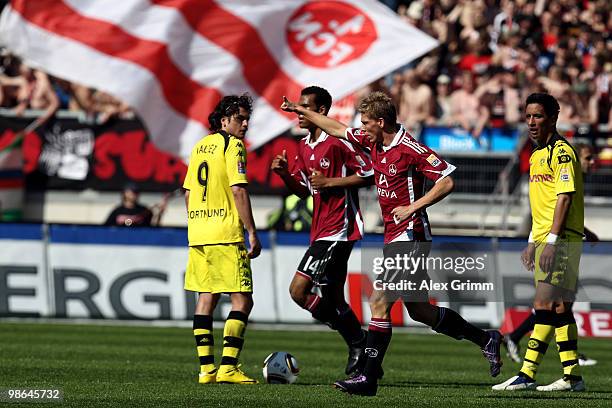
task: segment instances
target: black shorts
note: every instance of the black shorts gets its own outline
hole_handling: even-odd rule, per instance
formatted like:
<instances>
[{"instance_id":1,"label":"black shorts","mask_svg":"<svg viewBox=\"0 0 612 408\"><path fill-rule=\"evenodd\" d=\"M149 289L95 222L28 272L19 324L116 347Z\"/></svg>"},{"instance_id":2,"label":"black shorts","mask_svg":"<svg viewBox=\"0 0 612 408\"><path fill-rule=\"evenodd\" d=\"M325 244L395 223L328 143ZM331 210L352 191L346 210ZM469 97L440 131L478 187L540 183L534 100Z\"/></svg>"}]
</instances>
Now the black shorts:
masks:
<instances>
[{"instance_id":1,"label":"black shorts","mask_svg":"<svg viewBox=\"0 0 612 408\"><path fill-rule=\"evenodd\" d=\"M385 300L389 302L393 302L399 299L405 302L425 302L429 301L429 295L428 290L423 287L428 284L430 279L427 272L426 262L431 248L431 241L401 241L385 244L383 248L383 256L386 262L388 258L394 259L393 267L385 269L381 274L377 275L374 284L374 289L382 292Z\"/></svg>"},{"instance_id":2,"label":"black shorts","mask_svg":"<svg viewBox=\"0 0 612 408\"><path fill-rule=\"evenodd\" d=\"M328 241L320 240L312 243L299 264L297 268L297 273L309 279L316 285L324 285L332 283L344 285L347 273L347 264L355 241Z\"/></svg>"}]
</instances>

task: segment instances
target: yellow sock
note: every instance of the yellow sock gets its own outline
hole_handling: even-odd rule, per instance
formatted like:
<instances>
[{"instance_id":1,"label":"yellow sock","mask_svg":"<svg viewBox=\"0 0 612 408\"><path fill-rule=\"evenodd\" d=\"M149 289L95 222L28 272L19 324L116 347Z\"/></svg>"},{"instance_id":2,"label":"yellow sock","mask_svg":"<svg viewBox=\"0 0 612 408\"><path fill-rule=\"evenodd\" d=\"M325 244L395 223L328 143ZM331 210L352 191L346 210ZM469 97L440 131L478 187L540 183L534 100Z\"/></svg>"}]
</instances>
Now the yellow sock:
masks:
<instances>
[{"instance_id":1,"label":"yellow sock","mask_svg":"<svg viewBox=\"0 0 612 408\"><path fill-rule=\"evenodd\" d=\"M535 326L528 343L522 367L519 372L534 380L537 372L538 367L542 360L554 333L555 327L555 313L547 310L536 310L535 315Z\"/></svg>"},{"instance_id":2,"label":"yellow sock","mask_svg":"<svg viewBox=\"0 0 612 408\"><path fill-rule=\"evenodd\" d=\"M246 328L248 316L245 313L237 311L231 311L229 314L224 327L224 344L221 365L229 365L236 366L244 343L244 333Z\"/></svg>"},{"instance_id":3,"label":"yellow sock","mask_svg":"<svg viewBox=\"0 0 612 408\"><path fill-rule=\"evenodd\" d=\"M214 370L214 340L212 330L212 316L208 315L194 315L194 320L193 331L196 343L197 352L200 363L200 372L204 373Z\"/></svg>"}]
</instances>

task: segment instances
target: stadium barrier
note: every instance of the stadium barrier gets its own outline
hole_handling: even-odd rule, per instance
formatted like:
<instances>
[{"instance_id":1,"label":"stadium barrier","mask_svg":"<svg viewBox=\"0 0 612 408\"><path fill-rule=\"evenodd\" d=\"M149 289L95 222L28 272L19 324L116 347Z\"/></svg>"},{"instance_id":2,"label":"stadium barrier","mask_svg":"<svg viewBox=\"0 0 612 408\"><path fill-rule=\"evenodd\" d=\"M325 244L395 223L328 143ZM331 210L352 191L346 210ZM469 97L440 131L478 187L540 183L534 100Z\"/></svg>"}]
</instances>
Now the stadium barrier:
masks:
<instances>
[{"instance_id":1,"label":"stadium barrier","mask_svg":"<svg viewBox=\"0 0 612 408\"><path fill-rule=\"evenodd\" d=\"M183 290L183 278L187 255L186 229L160 228L125 229L115 227L33 224L0 224L0 316L106 319L191 320L196 296ZM431 292L432 301L456 309L474 323L488 327L500 327L506 310L527 310L534 292L531 274L523 269L520 263L520 254L525 242L511 239L452 237L436 237L430 257L453 254L454 259L481 258L485 266L480 273L461 272L457 263L449 275L430 269L430 276L437 281L488 282L495 286L492 291L451 290L447 298L435 291ZM252 261L255 305L251 318L254 322L281 323L312 323L310 315L295 305L290 298L288 288L297 264L308 246L308 235L303 233L281 233L261 231L262 254ZM602 242L595 246L585 245L581 263L581 285L576 309L579 313L582 334L612 338L612 277L609 273L612 242ZM345 290L349 302L362 322L369 321L368 295L372 286L372 276L362 272L368 268L369 253L379 254L383 236L371 234L355 248L349 262L349 273ZM394 325L415 325L398 302L392 313ZM229 299L223 299L216 312L215 319L223 319L230 309ZM516 319L516 314L506 318L505 327L512 323L508 318Z\"/></svg>"}]
</instances>

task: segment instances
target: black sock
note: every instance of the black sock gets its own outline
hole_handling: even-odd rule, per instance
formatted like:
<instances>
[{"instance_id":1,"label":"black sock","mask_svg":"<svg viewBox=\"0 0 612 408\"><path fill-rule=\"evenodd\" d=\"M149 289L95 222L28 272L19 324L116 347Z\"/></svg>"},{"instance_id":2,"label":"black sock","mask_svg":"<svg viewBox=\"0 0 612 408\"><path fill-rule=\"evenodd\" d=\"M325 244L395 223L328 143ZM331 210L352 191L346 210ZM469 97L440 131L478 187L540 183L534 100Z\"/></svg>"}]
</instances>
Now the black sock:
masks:
<instances>
[{"instance_id":1,"label":"black sock","mask_svg":"<svg viewBox=\"0 0 612 408\"><path fill-rule=\"evenodd\" d=\"M365 342L366 337L362 329L359 321L351 308L347 304L345 309L339 311L337 323L337 330L343 338L348 346L357 346Z\"/></svg>"},{"instance_id":2,"label":"black sock","mask_svg":"<svg viewBox=\"0 0 612 408\"><path fill-rule=\"evenodd\" d=\"M535 311L532 311L529 315L513 332L509 334L510 339L515 343L519 343L522 338L529 332L532 331L535 324Z\"/></svg>"},{"instance_id":3,"label":"black sock","mask_svg":"<svg viewBox=\"0 0 612 408\"><path fill-rule=\"evenodd\" d=\"M490 338L489 334L483 330L476 327L465 320L456 312L451 309L439 307L439 318L437 324L432 329L437 332L449 336L458 340L467 339L478 345L480 348L484 348L488 342Z\"/></svg>"},{"instance_id":4,"label":"black sock","mask_svg":"<svg viewBox=\"0 0 612 408\"><path fill-rule=\"evenodd\" d=\"M308 297L304 308L310 311L313 317L314 318L326 324L331 328L335 330L338 328L338 323L339 317L338 312L335 307L325 297L321 297L312 293Z\"/></svg>"},{"instance_id":5,"label":"black sock","mask_svg":"<svg viewBox=\"0 0 612 408\"><path fill-rule=\"evenodd\" d=\"M389 319L372 318L369 327L366 343L366 347L364 351L366 356L366 360L363 373L369 381L377 382L385 354L392 337L392 327Z\"/></svg>"}]
</instances>

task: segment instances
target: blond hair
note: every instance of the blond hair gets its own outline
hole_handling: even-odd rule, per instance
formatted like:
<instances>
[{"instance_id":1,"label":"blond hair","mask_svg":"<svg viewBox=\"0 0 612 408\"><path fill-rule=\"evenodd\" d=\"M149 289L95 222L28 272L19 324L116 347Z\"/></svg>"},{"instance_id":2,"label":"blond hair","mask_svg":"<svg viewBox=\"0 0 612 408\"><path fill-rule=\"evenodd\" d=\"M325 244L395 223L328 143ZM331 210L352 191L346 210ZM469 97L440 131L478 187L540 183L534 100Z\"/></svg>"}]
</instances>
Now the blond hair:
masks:
<instances>
[{"instance_id":1,"label":"blond hair","mask_svg":"<svg viewBox=\"0 0 612 408\"><path fill-rule=\"evenodd\" d=\"M386 125L395 125L397 117L396 109L391 98L383 92L378 91L372 93L362 100L357 110L363 115L367 115L370 119L376 119L380 118L384 119Z\"/></svg>"}]
</instances>

